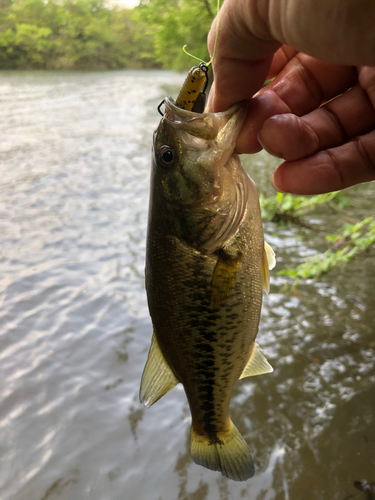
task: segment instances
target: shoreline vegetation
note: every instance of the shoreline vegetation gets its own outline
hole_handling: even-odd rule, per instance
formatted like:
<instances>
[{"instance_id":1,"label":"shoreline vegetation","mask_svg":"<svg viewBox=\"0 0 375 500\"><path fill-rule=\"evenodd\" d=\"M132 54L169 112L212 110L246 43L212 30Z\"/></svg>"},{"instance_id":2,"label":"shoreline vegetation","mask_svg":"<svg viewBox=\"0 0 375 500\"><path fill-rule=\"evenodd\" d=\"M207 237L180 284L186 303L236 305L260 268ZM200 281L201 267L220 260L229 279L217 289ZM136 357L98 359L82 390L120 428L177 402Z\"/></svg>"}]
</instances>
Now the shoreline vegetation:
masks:
<instances>
[{"instance_id":1,"label":"shoreline vegetation","mask_svg":"<svg viewBox=\"0 0 375 500\"><path fill-rule=\"evenodd\" d=\"M215 11L214 0L141 0L141 4L133 9L122 8L118 6L110 8L104 0L3 0L0 4L0 69L58 69L95 70L118 69L150 69L163 68L183 71L192 67L192 59L183 53L182 46L187 44L190 52L203 58L208 58L206 39Z\"/></svg>"}]
</instances>

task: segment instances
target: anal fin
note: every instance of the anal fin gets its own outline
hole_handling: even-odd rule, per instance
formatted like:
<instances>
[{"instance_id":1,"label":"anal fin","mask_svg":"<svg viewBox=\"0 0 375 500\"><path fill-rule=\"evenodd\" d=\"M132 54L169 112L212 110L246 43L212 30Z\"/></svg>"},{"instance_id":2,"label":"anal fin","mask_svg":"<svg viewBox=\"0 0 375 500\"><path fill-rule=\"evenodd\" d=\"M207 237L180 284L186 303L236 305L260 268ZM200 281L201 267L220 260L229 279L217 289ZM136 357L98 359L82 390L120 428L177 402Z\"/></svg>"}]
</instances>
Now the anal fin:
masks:
<instances>
[{"instance_id":1,"label":"anal fin","mask_svg":"<svg viewBox=\"0 0 375 500\"><path fill-rule=\"evenodd\" d=\"M162 397L165 394L179 383L178 380L165 360L161 351L154 332L147 360L142 376L140 392L140 402L149 407Z\"/></svg>"},{"instance_id":2,"label":"anal fin","mask_svg":"<svg viewBox=\"0 0 375 500\"><path fill-rule=\"evenodd\" d=\"M240 379L247 377L273 372L273 368L268 362L261 350L258 344L254 341L254 346L249 360L242 374L241 373Z\"/></svg>"}]
</instances>

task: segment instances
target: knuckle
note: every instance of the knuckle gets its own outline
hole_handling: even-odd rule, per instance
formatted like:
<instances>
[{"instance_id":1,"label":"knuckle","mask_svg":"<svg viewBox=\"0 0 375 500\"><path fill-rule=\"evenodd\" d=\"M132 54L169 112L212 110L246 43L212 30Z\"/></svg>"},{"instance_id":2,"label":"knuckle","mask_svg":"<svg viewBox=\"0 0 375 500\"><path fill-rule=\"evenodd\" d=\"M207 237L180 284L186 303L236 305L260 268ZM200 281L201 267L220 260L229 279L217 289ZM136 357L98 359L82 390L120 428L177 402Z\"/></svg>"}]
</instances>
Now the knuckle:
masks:
<instances>
[{"instance_id":1,"label":"knuckle","mask_svg":"<svg viewBox=\"0 0 375 500\"><path fill-rule=\"evenodd\" d=\"M297 74L306 90L310 95L314 102L319 105L323 102L325 98L323 89L319 81L308 67L305 60L305 56L298 54L295 57L296 63L297 61L296 70Z\"/></svg>"},{"instance_id":2,"label":"knuckle","mask_svg":"<svg viewBox=\"0 0 375 500\"><path fill-rule=\"evenodd\" d=\"M361 67L359 71L358 80L360 86L366 93L374 109L375 109L375 67L365 66L367 67Z\"/></svg>"},{"instance_id":3,"label":"knuckle","mask_svg":"<svg viewBox=\"0 0 375 500\"><path fill-rule=\"evenodd\" d=\"M375 173L375 131L365 136L357 136L351 141L356 149L357 154L361 160L365 170Z\"/></svg>"},{"instance_id":4,"label":"knuckle","mask_svg":"<svg viewBox=\"0 0 375 500\"><path fill-rule=\"evenodd\" d=\"M331 165L333 166L337 176L339 182L338 191L347 187L347 183L345 181L344 175L341 168L340 163L333 149L328 149L325 151L329 158Z\"/></svg>"},{"instance_id":5,"label":"knuckle","mask_svg":"<svg viewBox=\"0 0 375 500\"><path fill-rule=\"evenodd\" d=\"M335 129L338 134L339 134L341 143L345 143L348 139L346 131L344 126L341 121L339 117L332 107L328 105L327 105L320 109L325 113L327 118L332 122Z\"/></svg>"}]
</instances>

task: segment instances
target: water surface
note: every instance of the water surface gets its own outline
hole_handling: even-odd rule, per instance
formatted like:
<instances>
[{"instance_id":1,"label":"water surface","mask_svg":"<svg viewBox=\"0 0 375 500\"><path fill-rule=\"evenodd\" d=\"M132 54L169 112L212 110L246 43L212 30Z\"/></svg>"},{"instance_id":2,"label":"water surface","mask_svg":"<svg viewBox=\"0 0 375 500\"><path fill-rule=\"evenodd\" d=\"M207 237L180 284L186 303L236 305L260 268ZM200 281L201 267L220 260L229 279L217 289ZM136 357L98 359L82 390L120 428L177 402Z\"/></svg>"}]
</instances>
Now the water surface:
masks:
<instances>
[{"instance_id":1,"label":"water surface","mask_svg":"<svg viewBox=\"0 0 375 500\"><path fill-rule=\"evenodd\" d=\"M300 284L296 295L281 293L286 280L272 273L270 295L265 299L258 342L275 370L273 374L242 380L236 385L232 400L232 418L252 449L257 468L256 477L244 483L236 483L192 463L188 451L190 416L184 392L179 385L148 411L138 403L139 384L152 332L144 287L144 267L151 138L159 117L156 108L166 94L176 95L184 76L162 71L121 71L104 73L0 72L0 305L0 499L5 500L223 500L244 498L254 500L308 500L364 498L353 486L353 480L375 481L375 314L373 284L375 280L374 250L316 282ZM272 222L265 225L268 242L276 249L279 269L302 262L308 256L324 250L324 235L343 223L338 214L321 209L309 217L310 230L299 228L278 229ZM352 219L374 214L374 188L369 184L348 190ZM271 193L267 179L277 161L263 153L245 159L246 167L260 188Z\"/></svg>"}]
</instances>

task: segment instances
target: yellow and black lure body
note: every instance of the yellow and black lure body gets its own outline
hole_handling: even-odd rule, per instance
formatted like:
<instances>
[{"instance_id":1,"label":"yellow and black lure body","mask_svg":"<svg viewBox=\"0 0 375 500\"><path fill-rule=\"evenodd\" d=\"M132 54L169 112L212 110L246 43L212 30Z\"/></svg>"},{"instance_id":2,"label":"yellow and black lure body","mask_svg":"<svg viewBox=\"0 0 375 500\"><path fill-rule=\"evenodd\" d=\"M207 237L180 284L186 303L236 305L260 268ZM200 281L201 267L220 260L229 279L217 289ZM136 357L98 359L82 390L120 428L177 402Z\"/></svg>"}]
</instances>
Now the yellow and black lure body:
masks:
<instances>
[{"instance_id":1,"label":"yellow and black lure body","mask_svg":"<svg viewBox=\"0 0 375 500\"><path fill-rule=\"evenodd\" d=\"M199 113L203 113L205 107L206 97L206 91L208 83L208 68L206 64L202 62L199 66L195 66L190 69L177 97L175 104L178 108ZM161 113L160 108L164 101L162 101L158 108L160 115Z\"/></svg>"},{"instance_id":2,"label":"yellow and black lure body","mask_svg":"<svg viewBox=\"0 0 375 500\"><path fill-rule=\"evenodd\" d=\"M176 99L176 106L182 109L202 113L205 105L205 92L208 84L207 67L203 62L199 66L195 66L190 69L186 78ZM202 107L202 100L203 102L203 110Z\"/></svg>"}]
</instances>

